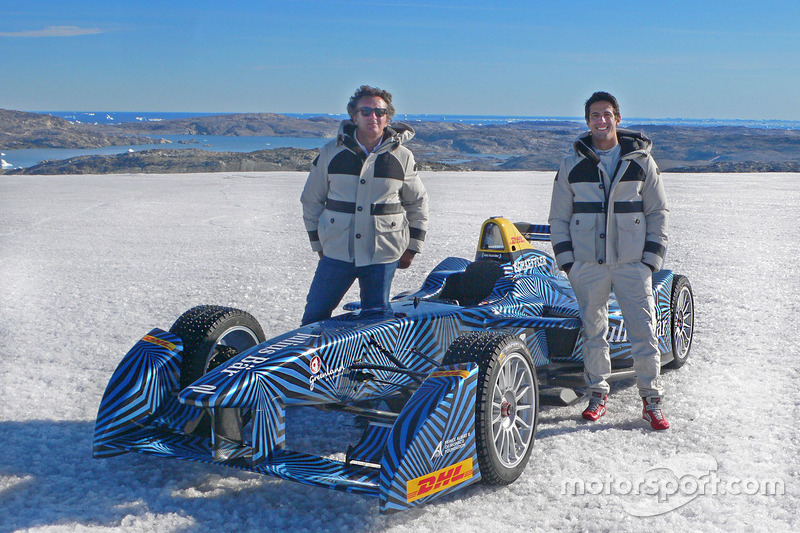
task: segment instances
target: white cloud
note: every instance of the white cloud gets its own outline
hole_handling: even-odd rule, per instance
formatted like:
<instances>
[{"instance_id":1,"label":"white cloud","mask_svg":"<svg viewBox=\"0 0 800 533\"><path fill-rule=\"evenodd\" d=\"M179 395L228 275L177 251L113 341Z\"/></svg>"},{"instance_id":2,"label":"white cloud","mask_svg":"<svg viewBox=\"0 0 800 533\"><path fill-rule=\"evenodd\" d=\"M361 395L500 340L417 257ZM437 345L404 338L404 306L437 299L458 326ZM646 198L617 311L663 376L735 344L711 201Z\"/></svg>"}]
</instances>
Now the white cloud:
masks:
<instances>
[{"instance_id":1,"label":"white cloud","mask_svg":"<svg viewBox=\"0 0 800 533\"><path fill-rule=\"evenodd\" d=\"M104 33L105 31L98 28L81 28L77 26L49 26L43 29L17 32L0 32L0 37L26 37L30 38L41 37L69 37Z\"/></svg>"}]
</instances>

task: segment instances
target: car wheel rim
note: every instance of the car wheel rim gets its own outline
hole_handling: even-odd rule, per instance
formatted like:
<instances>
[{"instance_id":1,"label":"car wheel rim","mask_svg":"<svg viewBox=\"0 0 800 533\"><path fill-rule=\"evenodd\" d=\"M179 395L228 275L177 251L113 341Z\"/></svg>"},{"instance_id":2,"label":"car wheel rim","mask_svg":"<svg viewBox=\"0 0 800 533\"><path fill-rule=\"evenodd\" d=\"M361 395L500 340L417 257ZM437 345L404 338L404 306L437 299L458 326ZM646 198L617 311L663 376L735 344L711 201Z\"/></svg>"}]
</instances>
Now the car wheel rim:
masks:
<instances>
[{"instance_id":1,"label":"car wheel rim","mask_svg":"<svg viewBox=\"0 0 800 533\"><path fill-rule=\"evenodd\" d=\"M532 371L526 360L517 353L508 355L499 370L493 386L492 411L492 433L494 448L503 467L512 468L520 464L525 457L531 442L535 414L536 398Z\"/></svg>"},{"instance_id":2,"label":"car wheel rim","mask_svg":"<svg viewBox=\"0 0 800 533\"><path fill-rule=\"evenodd\" d=\"M206 372L223 363L226 359L218 360L217 356L220 352L220 348L232 348L237 354L259 344L258 336L251 329L241 326L236 326L228 329L220 335L216 342L207 355L205 369Z\"/></svg>"},{"instance_id":3,"label":"car wheel rim","mask_svg":"<svg viewBox=\"0 0 800 533\"><path fill-rule=\"evenodd\" d=\"M675 333L674 337L675 347L675 353L677 358L684 358L687 354L691 343L693 331L693 301L688 287L683 287L679 295L675 311Z\"/></svg>"}]
</instances>

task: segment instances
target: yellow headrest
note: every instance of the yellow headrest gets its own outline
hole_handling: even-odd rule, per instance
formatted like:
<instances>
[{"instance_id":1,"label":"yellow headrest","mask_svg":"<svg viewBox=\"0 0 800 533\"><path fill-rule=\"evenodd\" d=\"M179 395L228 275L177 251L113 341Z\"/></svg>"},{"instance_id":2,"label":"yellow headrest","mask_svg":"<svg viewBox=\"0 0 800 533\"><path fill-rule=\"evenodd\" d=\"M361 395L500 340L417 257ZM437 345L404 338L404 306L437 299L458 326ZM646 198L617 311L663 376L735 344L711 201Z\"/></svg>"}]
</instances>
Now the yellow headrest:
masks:
<instances>
[{"instance_id":1,"label":"yellow headrest","mask_svg":"<svg viewBox=\"0 0 800 533\"><path fill-rule=\"evenodd\" d=\"M491 253L511 253L526 249L535 249L519 231L514 224L502 217L493 217L483 222L478 245L478 253L484 252Z\"/></svg>"}]
</instances>

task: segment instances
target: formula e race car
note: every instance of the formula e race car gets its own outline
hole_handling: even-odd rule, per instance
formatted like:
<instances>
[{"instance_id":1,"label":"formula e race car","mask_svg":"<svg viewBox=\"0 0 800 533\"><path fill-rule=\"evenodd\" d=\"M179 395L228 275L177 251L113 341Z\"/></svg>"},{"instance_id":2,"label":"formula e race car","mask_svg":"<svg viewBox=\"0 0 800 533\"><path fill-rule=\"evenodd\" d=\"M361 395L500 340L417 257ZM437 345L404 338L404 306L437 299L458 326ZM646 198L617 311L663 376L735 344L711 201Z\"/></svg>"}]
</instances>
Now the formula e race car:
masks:
<instances>
[{"instance_id":1,"label":"formula e race car","mask_svg":"<svg viewBox=\"0 0 800 533\"><path fill-rule=\"evenodd\" d=\"M195 307L180 316L168 331L153 328L128 352L111 378L99 409L93 443L94 458L133 452L214 463L300 482L379 498L381 512L390 513L419 505L478 481L499 485L515 482L527 465L535 436L540 402L570 403L578 399L583 382L581 327L576 300L567 278L560 274L553 258L530 243L548 240L550 228L493 217L482 224L475 261L449 256L431 271L419 290L394 296L391 312L362 312L357 304L346 304L346 313L267 339L255 318L244 310L210 305ZM691 285L685 277L663 269L653 274L658 340L663 363L679 368L689 356L694 325L694 305ZM291 448L291 434L287 434L287 414L299 405L319 407L322 416L349 413L357 422L359 436L338 455L313 454ZM634 376L624 322L612 293L608 334L614 370L612 380Z\"/></svg>"}]
</instances>

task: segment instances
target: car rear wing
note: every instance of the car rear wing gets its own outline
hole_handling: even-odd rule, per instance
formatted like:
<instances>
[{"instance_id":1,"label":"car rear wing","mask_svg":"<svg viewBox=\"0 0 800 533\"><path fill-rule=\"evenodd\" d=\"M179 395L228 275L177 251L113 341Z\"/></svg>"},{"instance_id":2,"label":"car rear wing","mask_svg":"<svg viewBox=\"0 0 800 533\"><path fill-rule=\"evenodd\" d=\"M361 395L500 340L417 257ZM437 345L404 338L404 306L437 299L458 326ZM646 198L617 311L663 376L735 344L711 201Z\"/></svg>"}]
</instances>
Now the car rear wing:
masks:
<instances>
[{"instance_id":1,"label":"car rear wing","mask_svg":"<svg viewBox=\"0 0 800 533\"><path fill-rule=\"evenodd\" d=\"M513 224L517 229L529 242L536 241L550 241L551 230L550 225L540 224L532 224L525 222L517 222Z\"/></svg>"}]
</instances>

